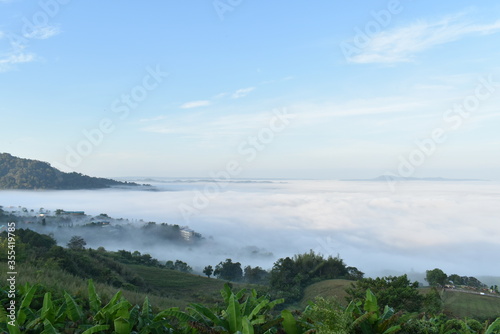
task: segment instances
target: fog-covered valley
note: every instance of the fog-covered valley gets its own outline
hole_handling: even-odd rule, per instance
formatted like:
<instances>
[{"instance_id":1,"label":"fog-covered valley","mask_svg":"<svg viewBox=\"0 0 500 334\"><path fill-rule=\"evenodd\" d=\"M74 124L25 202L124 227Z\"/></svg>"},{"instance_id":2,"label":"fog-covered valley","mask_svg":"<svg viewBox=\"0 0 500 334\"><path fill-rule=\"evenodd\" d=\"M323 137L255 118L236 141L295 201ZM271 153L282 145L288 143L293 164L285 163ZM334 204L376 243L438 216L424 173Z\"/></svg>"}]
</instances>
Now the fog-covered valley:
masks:
<instances>
[{"instance_id":1,"label":"fog-covered valley","mask_svg":"<svg viewBox=\"0 0 500 334\"><path fill-rule=\"evenodd\" d=\"M369 276L403 273L416 274L438 267L449 273L475 276L486 275L500 276L500 269L496 265L500 251L500 226L495 217L500 217L500 184L493 182L428 182L422 181L400 182L392 188L384 182L311 181L305 180L235 180L222 185L212 180L188 179L157 179L129 178L128 180L151 184L151 188L65 191L0 191L0 204L7 210L18 210L19 206L37 211L41 208L52 210L83 211L90 216L97 216L102 213L114 218L106 228L85 229L77 225L89 222L85 220L76 221L72 228L49 226L42 227L49 233L53 233L59 244L65 245L72 235L82 235L90 248L104 247L109 250L123 249L148 253L161 261L181 259L198 271L208 264L214 265L228 258L249 265L270 269L278 258L312 250L327 255L340 255L348 265L355 266ZM203 239L192 242L176 242L162 239L139 228L148 222L165 223L191 229L202 235ZM111 232L120 224L129 231L126 238Z\"/></svg>"}]
</instances>

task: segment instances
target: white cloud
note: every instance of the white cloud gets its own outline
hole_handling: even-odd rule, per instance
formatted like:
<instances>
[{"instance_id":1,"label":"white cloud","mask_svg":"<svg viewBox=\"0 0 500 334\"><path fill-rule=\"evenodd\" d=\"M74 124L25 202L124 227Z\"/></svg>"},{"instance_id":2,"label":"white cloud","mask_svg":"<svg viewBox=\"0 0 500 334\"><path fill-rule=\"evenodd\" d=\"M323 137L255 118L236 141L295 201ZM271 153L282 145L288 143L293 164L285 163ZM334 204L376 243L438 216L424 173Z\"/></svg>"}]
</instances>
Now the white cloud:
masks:
<instances>
[{"instance_id":1,"label":"white cloud","mask_svg":"<svg viewBox=\"0 0 500 334\"><path fill-rule=\"evenodd\" d=\"M198 100L200 101L195 101L187 102L181 105L180 108L184 109L188 109L200 107L208 106L212 103L208 100Z\"/></svg>"},{"instance_id":2,"label":"white cloud","mask_svg":"<svg viewBox=\"0 0 500 334\"><path fill-rule=\"evenodd\" d=\"M197 143L203 144L211 143L216 146L222 142L228 143L241 138L242 134L248 133L257 128L258 130L260 124L266 124L266 120L270 117L268 113L253 113L255 114L223 115L209 118L199 115L194 118L190 115L182 115L169 117L168 121L143 128L141 130L146 132L179 135L184 138L188 138L195 139Z\"/></svg>"},{"instance_id":3,"label":"white cloud","mask_svg":"<svg viewBox=\"0 0 500 334\"><path fill-rule=\"evenodd\" d=\"M12 53L7 55L2 58L0 58L0 72L5 72L11 69L13 65L21 63L28 63L34 61L36 58L34 54L23 53L19 53L15 52L17 53Z\"/></svg>"},{"instance_id":4,"label":"white cloud","mask_svg":"<svg viewBox=\"0 0 500 334\"><path fill-rule=\"evenodd\" d=\"M156 121L163 120L167 118L167 116L161 115L160 116L149 118L140 119L139 122L143 123L146 122L151 122Z\"/></svg>"},{"instance_id":5,"label":"white cloud","mask_svg":"<svg viewBox=\"0 0 500 334\"><path fill-rule=\"evenodd\" d=\"M235 99L241 98L244 97L257 88L254 87L247 87L249 88L239 89L232 94L232 98Z\"/></svg>"},{"instance_id":6,"label":"white cloud","mask_svg":"<svg viewBox=\"0 0 500 334\"><path fill-rule=\"evenodd\" d=\"M355 54L349 57L349 61L356 63L384 63L407 62L412 61L415 55L426 50L438 45L444 44L458 40L467 36L490 34L500 32L500 20L490 24L474 24L463 20L461 14L447 17L435 22L419 21L410 25L387 31L383 31L373 36L364 47L359 48L359 52L354 52Z\"/></svg>"},{"instance_id":7,"label":"white cloud","mask_svg":"<svg viewBox=\"0 0 500 334\"><path fill-rule=\"evenodd\" d=\"M15 64L27 63L35 61L37 59L35 54L26 52L25 51L29 46L24 42L9 40L10 47L10 51L0 55L0 72L5 72L13 69ZM24 35L25 38L34 39L41 39L39 40L47 39L60 33L59 27L46 25L33 28L30 32ZM0 30L0 39L6 38L6 34Z\"/></svg>"},{"instance_id":8,"label":"white cloud","mask_svg":"<svg viewBox=\"0 0 500 334\"><path fill-rule=\"evenodd\" d=\"M224 92L220 93L214 96L213 99L219 99L228 95L228 93L227 92Z\"/></svg>"},{"instance_id":9,"label":"white cloud","mask_svg":"<svg viewBox=\"0 0 500 334\"><path fill-rule=\"evenodd\" d=\"M60 33L61 31L59 27L46 25L44 26L40 26L34 27L34 28L30 33L26 34L24 34L24 37L31 39L47 39L56 35Z\"/></svg>"}]
</instances>

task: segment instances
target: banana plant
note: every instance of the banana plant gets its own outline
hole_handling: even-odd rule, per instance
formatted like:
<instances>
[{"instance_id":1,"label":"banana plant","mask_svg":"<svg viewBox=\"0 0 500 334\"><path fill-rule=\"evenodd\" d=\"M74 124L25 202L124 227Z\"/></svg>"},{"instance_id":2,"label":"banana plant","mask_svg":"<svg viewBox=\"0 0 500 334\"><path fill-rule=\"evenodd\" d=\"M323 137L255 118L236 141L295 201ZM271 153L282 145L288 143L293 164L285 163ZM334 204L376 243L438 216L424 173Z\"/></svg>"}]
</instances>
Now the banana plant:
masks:
<instances>
[{"instance_id":1,"label":"banana plant","mask_svg":"<svg viewBox=\"0 0 500 334\"><path fill-rule=\"evenodd\" d=\"M388 334L397 332L401 330L399 323L402 313L395 313L393 309L388 306L385 307L381 314L380 309L376 297L369 288L366 292L366 298L363 306L361 301L355 302L351 302L346 309L345 312L350 315L353 319L352 327L364 334Z\"/></svg>"},{"instance_id":2,"label":"banana plant","mask_svg":"<svg viewBox=\"0 0 500 334\"><path fill-rule=\"evenodd\" d=\"M160 313L158 316L163 317L175 317L181 322L202 333L216 333L227 334L240 333L244 334L265 333L270 333L271 328L280 323L282 319L273 319L268 313L277 305L285 301L282 299L271 301L264 296L258 297L255 290L248 292L243 289L236 293L232 291L227 283L222 290L221 293L225 303L225 308L216 312L200 304L193 303L188 307L187 312L182 312L177 308L173 308Z\"/></svg>"},{"instance_id":3,"label":"banana plant","mask_svg":"<svg viewBox=\"0 0 500 334\"><path fill-rule=\"evenodd\" d=\"M485 334L499 334L500 332L500 318L498 318L486 329Z\"/></svg>"},{"instance_id":4,"label":"banana plant","mask_svg":"<svg viewBox=\"0 0 500 334\"><path fill-rule=\"evenodd\" d=\"M13 326L9 321L6 326L9 332L15 334L23 332L28 332L48 334L56 333L66 328L77 328L85 322L83 310L69 294L64 293L64 299L58 302L59 306L57 307L50 292L46 292L43 297L43 302L42 307L38 310L30 308L37 293L42 288L38 285L30 286L28 283L19 288L18 296L22 297L20 305L16 315L16 319Z\"/></svg>"},{"instance_id":5,"label":"banana plant","mask_svg":"<svg viewBox=\"0 0 500 334\"><path fill-rule=\"evenodd\" d=\"M122 297L121 291L118 291L105 306L101 307L101 302L99 297L95 291L92 281L89 281L89 300L90 308L94 310L98 310L94 317L94 322L101 326L107 326L112 333L121 334L138 333L142 334L171 333L173 329L166 319L154 315L149 299L146 297L141 309L138 305L132 306L127 300Z\"/></svg>"}]
</instances>

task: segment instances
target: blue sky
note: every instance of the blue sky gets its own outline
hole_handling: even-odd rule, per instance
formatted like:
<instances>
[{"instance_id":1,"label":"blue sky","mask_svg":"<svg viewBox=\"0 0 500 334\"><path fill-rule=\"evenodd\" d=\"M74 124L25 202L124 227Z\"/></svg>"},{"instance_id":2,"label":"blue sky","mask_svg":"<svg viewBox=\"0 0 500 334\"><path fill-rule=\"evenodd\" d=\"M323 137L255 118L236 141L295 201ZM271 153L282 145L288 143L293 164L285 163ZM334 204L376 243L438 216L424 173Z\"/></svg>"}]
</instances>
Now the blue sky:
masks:
<instances>
[{"instance_id":1,"label":"blue sky","mask_svg":"<svg viewBox=\"0 0 500 334\"><path fill-rule=\"evenodd\" d=\"M34 1L0 0L0 113L2 121L0 152L46 161L61 169L99 176L206 176L226 170L231 161L238 165L232 177L339 178L370 178L386 173L403 176L441 176L500 180L500 138L498 131L500 92L500 4L496 1L391 1L250 1L240 0L119 2L51 0Z\"/></svg>"}]
</instances>

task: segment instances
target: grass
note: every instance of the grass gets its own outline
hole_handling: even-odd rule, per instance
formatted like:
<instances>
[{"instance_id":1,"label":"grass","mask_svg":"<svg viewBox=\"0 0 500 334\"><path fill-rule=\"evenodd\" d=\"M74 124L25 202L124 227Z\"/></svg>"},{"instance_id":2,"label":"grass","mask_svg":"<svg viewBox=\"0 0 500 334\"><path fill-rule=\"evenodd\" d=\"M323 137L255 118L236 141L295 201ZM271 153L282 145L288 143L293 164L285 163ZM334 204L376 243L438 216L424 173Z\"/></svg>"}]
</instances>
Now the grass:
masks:
<instances>
[{"instance_id":1,"label":"grass","mask_svg":"<svg viewBox=\"0 0 500 334\"><path fill-rule=\"evenodd\" d=\"M174 307L184 308L194 302L210 306L222 301L220 291L224 285L225 281L189 274L167 269L137 265L126 265L129 269L134 271L144 279L150 289L146 292L138 292L114 287L106 284L95 282L96 290L104 302L108 302L116 292L121 290L124 297L133 304L141 305L147 295L152 305L158 310ZM16 268L18 273L16 283L18 287L27 283L32 284L39 283L57 295L65 291L77 297L87 297L87 279L72 275L58 268L41 264L36 267L32 264L18 263ZM4 273L5 263L0 263L2 282L6 282ZM235 289L246 287L255 288L255 286L232 283Z\"/></svg>"},{"instance_id":2,"label":"grass","mask_svg":"<svg viewBox=\"0 0 500 334\"><path fill-rule=\"evenodd\" d=\"M465 318L466 317L482 320L500 318L500 298L482 295L459 292L458 291L446 290L442 296L444 304L444 312L455 317ZM347 306L347 302L345 298L348 294L344 291L354 281L344 280L326 280L311 285L305 289L304 296L300 303L300 307L306 307L308 302L319 296L326 298L333 297L343 306ZM423 288L418 290L423 294L429 293L431 288Z\"/></svg>"},{"instance_id":3,"label":"grass","mask_svg":"<svg viewBox=\"0 0 500 334\"><path fill-rule=\"evenodd\" d=\"M458 317L470 317L483 320L486 319L492 319L500 317L500 298L483 295L474 294L455 291L450 290L446 290L443 295L444 307L446 313Z\"/></svg>"},{"instance_id":4,"label":"grass","mask_svg":"<svg viewBox=\"0 0 500 334\"><path fill-rule=\"evenodd\" d=\"M18 263L16 268L18 273L16 283L18 287L27 283L32 284L39 284L60 295L64 290L75 296L87 297L87 288L88 280L74 276L64 271L57 268L53 268L35 267L29 264ZM154 294L142 293L116 288L106 284L94 282L96 289L104 303L108 301L118 290L122 290L123 296L133 304L142 305L147 295L152 304L159 309L163 309L173 307L182 307L187 306L188 302L166 297L159 296Z\"/></svg>"},{"instance_id":5,"label":"grass","mask_svg":"<svg viewBox=\"0 0 500 334\"><path fill-rule=\"evenodd\" d=\"M354 281L341 279L333 279L331 280L327 280L312 284L305 289L304 295L300 303L300 306L303 307L307 306L309 301L313 300L319 296L326 298L334 297L342 306L347 306L348 303L345 298L349 295L344 290L349 287Z\"/></svg>"},{"instance_id":6,"label":"grass","mask_svg":"<svg viewBox=\"0 0 500 334\"><path fill-rule=\"evenodd\" d=\"M126 265L142 278L145 282L153 291L161 296L178 300L184 304L191 302L199 302L213 304L221 300L220 290L223 288L225 282L220 280L184 273L178 271L162 268L141 266L139 265Z\"/></svg>"}]
</instances>

